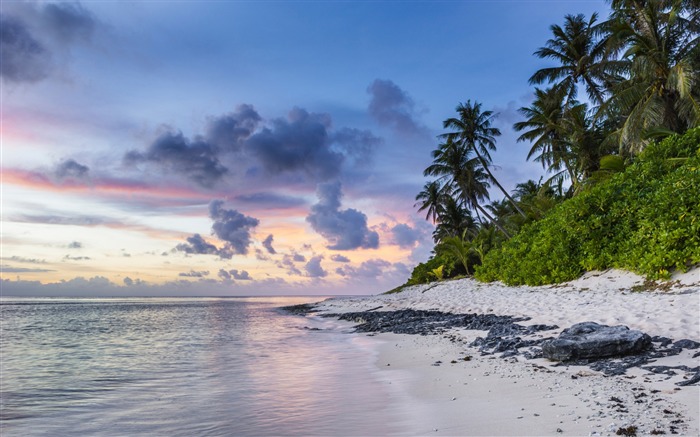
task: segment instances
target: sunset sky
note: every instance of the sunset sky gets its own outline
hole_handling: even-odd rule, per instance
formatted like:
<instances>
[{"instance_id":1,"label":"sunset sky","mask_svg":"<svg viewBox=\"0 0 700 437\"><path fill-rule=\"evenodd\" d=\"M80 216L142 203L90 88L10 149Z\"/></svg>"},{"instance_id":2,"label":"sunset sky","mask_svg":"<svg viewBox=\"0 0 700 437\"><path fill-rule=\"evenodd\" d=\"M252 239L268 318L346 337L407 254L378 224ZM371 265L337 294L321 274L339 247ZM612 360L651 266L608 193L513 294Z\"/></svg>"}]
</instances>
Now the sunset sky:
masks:
<instances>
[{"instance_id":1,"label":"sunset sky","mask_svg":"<svg viewBox=\"0 0 700 437\"><path fill-rule=\"evenodd\" d=\"M88 1L79 3L1 1L2 132L2 295L185 295L360 294L382 292L405 282L414 266L430 256L432 225L414 208L414 199L426 180L422 175L446 118L453 116L456 105L469 99L499 113L495 176L507 187L544 175L538 163L525 162L529 144L517 143L511 124L519 120L517 109L531 102L530 74L551 63L531 56L550 36L549 25L562 22L565 14L608 15L605 1L452 1L448 2L350 1Z\"/></svg>"}]
</instances>

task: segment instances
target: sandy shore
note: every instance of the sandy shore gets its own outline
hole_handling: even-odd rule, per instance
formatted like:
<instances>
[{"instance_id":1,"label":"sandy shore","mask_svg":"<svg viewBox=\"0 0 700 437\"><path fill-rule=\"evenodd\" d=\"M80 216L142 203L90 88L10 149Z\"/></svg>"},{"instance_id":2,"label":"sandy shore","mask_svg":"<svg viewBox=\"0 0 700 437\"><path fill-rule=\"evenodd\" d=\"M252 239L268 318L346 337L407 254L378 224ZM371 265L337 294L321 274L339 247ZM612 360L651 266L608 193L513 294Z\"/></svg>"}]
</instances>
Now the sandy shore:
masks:
<instances>
[{"instance_id":1,"label":"sandy shore","mask_svg":"<svg viewBox=\"0 0 700 437\"><path fill-rule=\"evenodd\" d=\"M403 410L407 429L415 430L414 435L622 435L618 432L636 427L636 435L676 434L697 436L699 432L700 388L697 384L682 387L675 384L689 378L690 372L676 371L675 375L654 373L639 367L631 368L623 376L606 376L585 366L565 366L543 359L528 360L521 356L506 358L497 355L482 356L477 349L468 346L476 337L485 335L484 331L454 329L442 335L371 334L378 351L376 363L380 379ZM639 292L633 290L649 288L641 277L622 271L591 273L576 281L555 286L533 287L508 287L501 284L484 284L468 279L414 287L397 294L355 298L335 298L321 303L317 309L327 313L364 311L381 307L378 311L402 309L431 309L455 313L475 313L531 317L521 324L557 324L561 329L546 332L547 336L557 336L562 329L583 321L612 325L622 324L654 336L700 341L700 272L697 268L656 289ZM699 367L700 357L692 357L700 351L684 349L681 354L658 359L652 365Z\"/></svg>"}]
</instances>

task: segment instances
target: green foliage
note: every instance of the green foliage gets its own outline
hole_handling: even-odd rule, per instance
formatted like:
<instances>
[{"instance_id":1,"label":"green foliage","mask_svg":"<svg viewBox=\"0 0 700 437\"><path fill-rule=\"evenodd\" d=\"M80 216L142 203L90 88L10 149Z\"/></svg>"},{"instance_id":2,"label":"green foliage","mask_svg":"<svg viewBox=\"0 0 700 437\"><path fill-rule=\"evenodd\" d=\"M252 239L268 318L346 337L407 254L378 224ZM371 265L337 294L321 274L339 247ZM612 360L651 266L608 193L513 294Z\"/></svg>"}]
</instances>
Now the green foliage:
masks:
<instances>
[{"instance_id":1,"label":"green foliage","mask_svg":"<svg viewBox=\"0 0 700 437\"><path fill-rule=\"evenodd\" d=\"M448 278L452 277L455 270L455 264L456 260L446 254L436 254L426 262L418 264L414 269L410 278L405 285L415 285L424 284L435 280L434 271L439 268L442 268L442 276Z\"/></svg>"},{"instance_id":2,"label":"green foliage","mask_svg":"<svg viewBox=\"0 0 700 437\"><path fill-rule=\"evenodd\" d=\"M522 284L537 285L566 281L576 278L585 271L609 268L622 268L645 275L651 279L666 278L672 269L682 269L700 262L700 127L679 136L670 137L659 143L648 146L635 162L623 172L616 174L606 181L590 187L557 207L542 220L525 225L519 233L498 248L487 253L475 276L484 281L500 280L508 284Z\"/></svg>"},{"instance_id":3,"label":"green foliage","mask_svg":"<svg viewBox=\"0 0 700 437\"><path fill-rule=\"evenodd\" d=\"M438 281L442 281L444 278L444 265L441 265L431 271L430 274Z\"/></svg>"}]
</instances>

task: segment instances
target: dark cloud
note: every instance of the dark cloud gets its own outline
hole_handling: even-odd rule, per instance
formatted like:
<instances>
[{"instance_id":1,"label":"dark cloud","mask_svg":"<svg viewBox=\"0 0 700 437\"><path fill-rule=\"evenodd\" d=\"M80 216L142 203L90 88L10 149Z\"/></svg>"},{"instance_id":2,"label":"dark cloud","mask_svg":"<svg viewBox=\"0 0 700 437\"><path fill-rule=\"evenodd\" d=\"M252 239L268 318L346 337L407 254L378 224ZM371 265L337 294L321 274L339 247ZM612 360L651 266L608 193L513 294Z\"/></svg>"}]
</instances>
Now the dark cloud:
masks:
<instances>
[{"instance_id":1,"label":"dark cloud","mask_svg":"<svg viewBox=\"0 0 700 437\"><path fill-rule=\"evenodd\" d=\"M81 242L76 241L72 241L74 242L69 243L67 247L71 249L79 249L83 247Z\"/></svg>"},{"instance_id":2,"label":"dark cloud","mask_svg":"<svg viewBox=\"0 0 700 437\"><path fill-rule=\"evenodd\" d=\"M274 249L272 245L273 241L273 235L271 234L263 240L262 244L269 254L275 254L277 253L275 249Z\"/></svg>"},{"instance_id":3,"label":"dark cloud","mask_svg":"<svg viewBox=\"0 0 700 437\"><path fill-rule=\"evenodd\" d=\"M323 257L322 255L318 255L313 257L309 260L309 262L304 266L308 276L314 278L320 278L325 277L329 274L322 268L321 263Z\"/></svg>"},{"instance_id":4,"label":"dark cloud","mask_svg":"<svg viewBox=\"0 0 700 437\"><path fill-rule=\"evenodd\" d=\"M235 269L233 269L229 271L229 272L232 278L238 280L252 280L252 276L251 278L248 271L243 270L239 271Z\"/></svg>"},{"instance_id":5,"label":"dark cloud","mask_svg":"<svg viewBox=\"0 0 700 437\"><path fill-rule=\"evenodd\" d=\"M269 174L278 174L288 172L303 172L317 180L327 180L338 176L344 159L342 153L332 149L329 134L331 123L330 117L325 114L313 114L299 108L294 108L289 114L287 119L277 119L272 121L272 127L263 129L250 137L246 143L246 151L258 160Z\"/></svg>"},{"instance_id":6,"label":"dark cloud","mask_svg":"<svg viewBox=\"0 0 700 437\"><path fill-rule=\"evenodd\" d=\"M68 180L73 181L81 181L88 177L89 167L79 163L71 158L58 164L54 170L53 174L58 181L64 181Z\"/></svg>"},{"instance_id":7,"label":"dark cloud","mask_svg":"<svg viewBox=\"0 0 700 437\"><path fill-rule=\"evenodd\" d=\"M45 78L49 75L52 66L51 55L47 50L30 32L26 24L15 17L0 13L0 77L9 82L36 82Z\"/></svg>"},{"instance_id":8,"label":"dark cloud","mask_svg":"<svg viewBox=\"0 0 700 437\"><path fill-rule=\"evenodd\" d=\"M258 192L254 193L241 195L234 197L235 200L240 202L253 204L258 207L272 208L276 209L285 208L292 208L302 206L307 204L306 200L302 198L282 195L270 192Z\"/></svg>"},{"instance_id":9,"label":"dark cloud","mask_svg":"<svg viewBox=\"0 0 700 437\"><path fill-rule=\"evenodd\" d=\"M91 226L96 226L108 223L106 218L98 216L70 216L48 215L19 215L11 217L11 221L23 223L35 223L59 225Z\"/></svg>"},{"instance_id":10,"label":"dark cloud","mask_svg":"<svg viewBox=\"0 0 700 437\"><path fill-rule=\"evenodd\" d=\"M123 280L124 285L128 287L133 285L134 283L134 281L129 277L125 277Z\"/></svg>"},{"instance_id":11,"label":"dark cloud","mask_svg":"<svg viewBox=\"0 0 700 437\"><path fill-rule=\"evenodd\" d=\"M393 265L389 262L381 259L370 259L370 260L363 262L359 267L345 266L337 268L336 271L339 275L356 278L358 277L367 278L375 278L383 275Z\"/></svg>"},{"instance_id":12,"label":"dark cloud","mask_svg":"<svg viewBox=\"0 0 700 437\"><path fill-rule=\"evenodd\" d=\"M389 80L376 79L366 90L371 96L371 100L369 106L369 114L374 117L380 125L389 126L401 134L415 134L424 132L425 128L415 120L415 104L405 91Z\"/></svg>"},{"instance_id":13,"label":"dark cloud","mask_svg":"<svg viewBox=\"0 0 700 437\"><path fill-rule=\"evenodd\" d=\"M349 263L350 261L350 259L342 255L338 254L334 254L329 258L333 261L343 263Z\"/></svg>"},{"instance_id":14,"label":"dark cloud","mask_svg":"<svg viewBox=\"0 0 700 437\"><path fill-rule=\"evenodd\" d=\"M370 130L361 130L353 128L343 128L332 134L332 139L344 153L345 157L349 159L355 165L365 166L371 163L371 159L377 147L383 143L382 138L375 136Z\"/></svg>"},{"instance_id":15,"label":"dark cloud","mask_svg":"<svg viewBox=\"0 0 700 437\"><path fill-rule=\"evenodd\" d=\"M207 126L206 135L207 140L218 147L223 151L236 152L242 148L244 140L248 138L255 130L262 119L252 105L242 104L236 108L235 112L218 117L211 118Z\"/></svg>"},{"instance_id":16,"label":"dark cloud","mask_svg":"<svg viewBox=\"0 0 700 437\"><path fill-rule=\"evenodd\" d=\"M339 182L319 184L317 188L317 195L320 201L311 207L311 214L305 218L313 229L325 238L330 244L328 248L334 250L349 250L361 248L377 248L379 244L379 238L377 233L368 229L366 215L355 209L340 210L341 186Z\"/></svg>"},{"instance_id":17,"label":"dark cloud","mask_svg":"<svg viewBox=\"0 0 700 437\"><path fill-rule=\"evenodd\" d=\"M212 226L212 231L220 240L225 241L235 254L248 254L248 248L252 242L250 234L251 229L255 227L259 224L259 220L252 217L246 216L235 210L226 209L222 208L224 201L216 200L210 203L209 208L209 216L214 222Z\"/></svg>"},{"instance_id":18,"label":"dark cloud","mask_svg":"<svg viewBox=\"0 0 700 437\"><path fill-rule=\"evenodd\" d=\"M184 137L181 132L166 132L156 139L145 152L133 151L127 152L124 157L124 163L128 166L133 166L140 163L148 163L157 165L167 172L174 172L183 175L203 187L211 189L229 170L219 161L216 147L200 138L192 141Z\"/></svg>"},{"instance_id":19,"label":"dark cloud","mask_svg":"<svg viewBox=\"0 0 700 437\"><path fill-rule=\"evenodd\" d=\"M89 40L94 32L97 23L93 14L79 3L48 3L43 7L42 14L44 29L51 33L51 36L65 43L74 41L78 39Z\"/></svg>"},{"instance_id":20,"label":"dark cloud","mask_svg":"<svg viewBox=\"0 0 700 437\"><path fill-rule=\"evenodd\" d=\"M189 272L179 273L180 278L181 277L185 277L202 278L208 276L210 272L208 271L196 271L192 270Z\"/></svg>"},{"instance_id":21,"label":"dark cloud","mask_svg":"<svg viewBox=\"0 0 700 437\"><path fill-rule=\"evenodd\" d=\"M204 254L217 255L225 259L229 259L233 256L231 252L224 249L220 249L208 242L199 234L195 234L186 239L187 243L178 244L174 250L179 251L189 254Z\"/></svg>"},{"instance_id":22,"label":"dark cloud","mask_svg":"<svg viewBox=\"0 0 700 437\"><path fill-rule=\"evenodd\" d=\"M306 262L306 258L304 255L294 252L293 252L291 256L291 259L295 262Z\"/></svg>"},{"instance_id":23,"label":"dark cloud","mask_svg":"<svg viewBox=\"0 0 700 437\"><path fill-rule=\"evenodd\" d=\"M410 248L414 247L416 243L420 241L424 234L419 229L413 228L406 224L398 224L391 228L391 233L392 233L394 242L402 248Z\"/></svg>"}]
</instances>

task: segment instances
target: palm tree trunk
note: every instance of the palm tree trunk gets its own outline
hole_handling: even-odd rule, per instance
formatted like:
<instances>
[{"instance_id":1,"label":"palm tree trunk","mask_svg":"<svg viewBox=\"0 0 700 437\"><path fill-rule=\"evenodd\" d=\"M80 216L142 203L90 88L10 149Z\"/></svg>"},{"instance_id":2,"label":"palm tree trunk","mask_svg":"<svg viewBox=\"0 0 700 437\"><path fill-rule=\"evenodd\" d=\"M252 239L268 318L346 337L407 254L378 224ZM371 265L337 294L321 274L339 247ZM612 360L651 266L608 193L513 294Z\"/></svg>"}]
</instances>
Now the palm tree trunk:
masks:
<instances>
[{"instance_id":1,"label":"palm tree trunk","mask_svg":"<svg viewBox=\"0 0 700 437\"><path fill-rule=\"evenodd\" d=\"M475 207L493 224L507 237L505 238L511 238L510 236L504 228L482 207L477 203L475 203Z\"/></svg>"},{"instance_id":2,"label":"palm tree trunk","mask_svg":"<svg viewBox=\"0 0 700 437\"><path fill-rule=\"evenodd\" d=\"M486 171L491 179L498 187L520 215L524 218L527 216L525 214L516 203L514 199L510 196L493 175L490 170L487 164L479 152L476 146L472 147L475 152L483 167Z\"/></svg>"}]
</instances>

